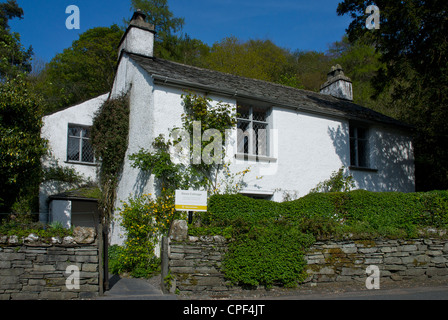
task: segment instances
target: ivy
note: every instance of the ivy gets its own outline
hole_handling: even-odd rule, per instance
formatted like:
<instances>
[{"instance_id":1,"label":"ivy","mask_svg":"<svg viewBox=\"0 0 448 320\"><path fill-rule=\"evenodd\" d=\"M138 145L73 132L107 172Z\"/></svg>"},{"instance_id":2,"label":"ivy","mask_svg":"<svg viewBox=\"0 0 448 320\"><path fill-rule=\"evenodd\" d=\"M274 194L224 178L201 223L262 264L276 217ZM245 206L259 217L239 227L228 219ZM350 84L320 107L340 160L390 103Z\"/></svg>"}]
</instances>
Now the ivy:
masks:
<instances>
[{"instance_id":1,"label":"ivy","mask_svg":"<svg viewBox=\"0 0 448 320\"><path fill-rule=\"evenodd\" d=\"M293 225L286 225L282 222L265 220L263 224L254 224L240 230L235 240L230 243L228 252L225 256L223 261L224 271L226 278L236 285L240 285L248 287L254 287L262 285L268 288L274 285L279 285L287 287L292 287L296 286L298 282L302 282L307 278L306 267L305 252L314 241L313 235L303 233Z\"/></svg>"},{"instance_id":2,"label":"ivy","mask_svg":"<svg viewBox=\"0 0 448 320\"><path fill-rule=\"evenodd\" d=\"M115 202L116 194L116 189L119 175L122 169L128 144L129 122L129 99L127 95L124 95L115 99L107 99L95 115L91 132L92 138L92 144L95 151L95 155L99 160L101 164L99 172L99 181L102 194L102 198L100 201L100 209L104 226L108 226L110 221Z\"/></svg>"}]
</instances>

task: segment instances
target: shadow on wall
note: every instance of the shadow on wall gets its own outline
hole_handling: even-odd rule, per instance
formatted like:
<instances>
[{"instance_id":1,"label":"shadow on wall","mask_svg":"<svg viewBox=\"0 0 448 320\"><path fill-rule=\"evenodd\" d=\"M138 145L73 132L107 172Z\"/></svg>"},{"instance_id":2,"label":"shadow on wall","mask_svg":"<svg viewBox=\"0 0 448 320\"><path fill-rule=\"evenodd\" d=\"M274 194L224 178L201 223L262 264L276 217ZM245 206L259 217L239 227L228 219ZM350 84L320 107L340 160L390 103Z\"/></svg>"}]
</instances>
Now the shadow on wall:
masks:
<instances>
[{"instance_id":1,"label":"shadow on wall","mask_svg":"<svg viewBox=\"0 0 448 320\"><path fill-rule=\"evenodd\" d=\"M357 188L372 191L390 191L411 192L415 192L415 180L414 159L411 138L404 133L394 130L375 127L369 128L370 135L368 145L370 168L367 170L350 168L350 172L354 178ZM329 127L327 132L333 143L336 153L345 167L350 167L350 146L349 127L348 123L344 123L336 128Z\"/></svg>"}]
</instances>

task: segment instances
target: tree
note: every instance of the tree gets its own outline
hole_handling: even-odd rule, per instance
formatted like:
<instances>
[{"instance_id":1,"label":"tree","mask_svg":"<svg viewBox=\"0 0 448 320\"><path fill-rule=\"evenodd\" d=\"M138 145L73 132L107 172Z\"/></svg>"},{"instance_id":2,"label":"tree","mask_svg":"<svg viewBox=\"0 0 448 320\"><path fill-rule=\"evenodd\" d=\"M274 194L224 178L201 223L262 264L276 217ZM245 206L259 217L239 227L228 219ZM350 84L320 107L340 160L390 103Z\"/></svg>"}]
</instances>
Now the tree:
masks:
<instances>
[{"instance_id":1,"label":"tree","mask_svg":"<svg viewBox=\"0 0 448 320\"><path fill-rule=\"evenodd\" d=\"M88 30L79 36L79 39L74 41L71 47L66 49L61 53L55 56L43 71L39 74L35 80L35 88L37 92L42 93L45 100L45 112L47 113L56 111L60 109L89 99L105 93L111 89L114 79L118 56L118 44L124 32L115 24L110 27L99 27Z\"/></svg>"},{"instance_id":2,"label":"tree","mask_svg":"<svg viewBox=\"0 0 448 320\"><path fill-rule=\"evenodd\" d=\"M339 15L350 14L353 19L347 31L349 40L353 42L361 37L374 46L381 55L380 62L383 64L378 73L372 80L376 95L387 90L391 91L392 101L399 109L399 118L415 126L415 135L414 140L416 159L416 173L417 189L422 190L439 189L448 189L448 151L445 146L448 135L448 125L446 121L448 114L448 21L447 17L448 7L448 2L441 0L410 0L406 1L380 0L376 1L376 5L380 8L381 16L380 30L365 30L365 23L367 16L364 11L371 1L345 0L339 4L337 11Z\"/></svg>"},{"instance_id":3,"label":"tree","mask_svg":"<svg viewBox=\"0 0 448 320\"><path fill-rule=\"evenodd\" d=\"M308 51L296 50L292 55L292 67L303 89L319 92L321 86L326 80L326 76L331 67L331 60L325 53L314 51Z\"/></svg>"},{"instance_id":4,"label":"tree","mask_svg":"<svg viewBox=\"0 0 448 320\"><path fill-rule=\"evenodd\" d=\"M169 10L168 1L166 0L131 0L131 10L135 11L140 9L147 17L147 22L153 24L157 33L156 38L158 41L163 42L168 37L173 35L173 34L182 30L184 23L184 18L174 17L174 14Z\"/></svg>"},{"instance_id":5,"label":"tree","mask_svg":"<svg viewBox=\"0 0 448 320\"><path fill-rule=\"evenodd\" d=\"M36 208L35 204L41 173L40 159L46 152L45 142L40 135L42 124L39 98L33 94L23 76L19 77L0 84L0 193L4 203L0 205L0 212L5 212L13 207L14 203L22 203L22 207L26 207L26 212Z\"/></svg>"},{"instance_id":6,"label":"tree","mask_svg":"<svg viewBox=\"0 0 448 320\"><path fill-rule=\"evenodd\" d=\"M186 34L184 34L179 36L173 35L165 37L164 41L155 48L157 57L185 64L201 67L205 67L205 60L209 53L210 48L200 40L192 38Z\"/></svg>"},{"instance_id":7,"label":"tree","mask_svg":"<svg viewBox=\"0 0 448 320\"><path fill-rule=\"evenodd\" d=\"M131 11L141 10L146 16L146 21L154 25L156 33L155 42L156 40L155 51L155 56L160 58L196 66L203 66L202 60L208 53L209 47L201 41L197 39L192 39L189 35L181 33L184 23L184 18L177 17L170 11L167 0L131 0Z\"/></svg>"},{"instance_id":8,"label":"tree","mask_svg":"<svg viewBox=\"0 0 448 320\"><path fill-rule=\"evenodd\" d=\"M351 43L346 35L341 40L330 45L327 55L332 58L331 65L339 64L343 66L344 72L352 80L353 86L353 92L354 102L371 109L395 118L399 118L399 111L391 99L391 94L389 89L377 94L371 81L377 76L379 70L385 66L381 61L381 53L377 52L374 45L366 43L363 38ZM371 97L376 94L375 98Z\"/></svg>"},{"instance_id":9,"label":"tree","mask_svg":"<svg viewBox=\"0 0 448 320\"><path fill-rule=\"evenodd\" d=\"M208 68L219 71L246 77L269 81L279 81L287 67L288 63L287 58L289 52L277 46L269 40L250 40L243 42L234 37L228 37L219 42L214 44L206 60L206 64Z\"/></svg>"},{"instance_id":10,"label":"tree","mask_svg":"<svg viewBox=\"0 0 448 320\"><path fill-rule=\"evenodd\" d=\"M27 72L31 71L31 64L32 48L25 49L20 42L20 34L11 31L8 24L9 20L16 18L22 19L23 13L23 9L18 6L16 0L9 0L5 3L0 3L0 80L4 81L6 77L13 77L22 72Z\"/></svg>"}]
</instances>

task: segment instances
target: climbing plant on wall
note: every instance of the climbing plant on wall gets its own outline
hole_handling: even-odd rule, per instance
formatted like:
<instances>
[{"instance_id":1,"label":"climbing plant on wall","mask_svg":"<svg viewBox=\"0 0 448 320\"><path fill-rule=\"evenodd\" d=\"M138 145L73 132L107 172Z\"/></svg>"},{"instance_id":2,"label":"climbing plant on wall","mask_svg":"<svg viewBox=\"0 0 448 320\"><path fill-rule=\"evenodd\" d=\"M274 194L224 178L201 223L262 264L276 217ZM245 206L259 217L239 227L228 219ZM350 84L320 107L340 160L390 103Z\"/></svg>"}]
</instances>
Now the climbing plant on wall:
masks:
<instances>
[{"instance_id":1,"label":"climbing plant on wall","mask_svg":"<svg viewBox=\"0 0 448 320\"><path fill-rule=\"evenodd\" d=\"M177 188L187 188L204 189L213 194L219 192L219 186L225 185L227 190L235 190L235 188L229 188L226 184L219 180L219 174L224 172L223 179L230 178L234 181L240 182L249 169L233 174L228 171L228 164L224 163L225 151L224 139L226 130L232 129L236 124L236 118L235 107L221 102L212 105L212 99L190 92L182 95L185 112L182 115L182 128L174 128L171 132L171 139L166 139L162 134L154 140L152 151L143 149L129 157L135 167L153 173L160 183L159 187L174 191ZM174 147L180 153L185 151L187 161L182 163L174 163L169 150ZM219 144L219 150L210 148L211 144L215 145ZM209 161L204 161L203 156L208 156ZM205 133L213 133L208 135Z\"/></svg>"},{"instance_id":2,"label":"climbing plant on wall","mask_svg":"<svg viewBox=\"0 0 448 320\"><path fill-rule=\"evenodd\" d=\"M106 100L95 115L92 128L91 135L92 143L95 151L95 155L101 164L99 171L99 181L102 194L102 198L100 202L100 209L102 221L105 226L108 226L110 221L115 202L117 185L123 165L128 144L129 120L129 99L126 94L117 98Z\"/></svg>"}]
</instances>

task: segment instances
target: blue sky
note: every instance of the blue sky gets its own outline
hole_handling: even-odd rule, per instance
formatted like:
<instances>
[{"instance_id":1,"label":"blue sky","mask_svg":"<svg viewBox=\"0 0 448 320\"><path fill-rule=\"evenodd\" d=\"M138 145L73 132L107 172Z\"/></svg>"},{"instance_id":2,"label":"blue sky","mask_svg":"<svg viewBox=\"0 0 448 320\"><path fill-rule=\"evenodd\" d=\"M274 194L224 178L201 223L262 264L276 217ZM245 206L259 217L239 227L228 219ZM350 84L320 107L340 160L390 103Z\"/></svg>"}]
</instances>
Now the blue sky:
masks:
<instances>
[{"instance_id":1,"label":"blue sky","mask_svg":"<svg viewBox=\"0 0 448 320\"><path fill-rule=\"evenodd\" d=\"M228 36L234 36L242 40L253 39L269 39L279 46L293 50L299 49L325 51L332 42L341 40L351 19L347 16L341 17L335 13L339 0L187 0L169 0L168 4L175 16L184 17L185 21L183 32L210 45ZM17 0L18 4L24 9L24 20L13 19L10 23L12 30L21 34L21 43L27 47L31 45L37 58L47 62L78 38L79 34L93 27L109 26L115 23L123 26L123 19L129 19L132 15L130 8L130 0ZM66 19L70 16L65 12L68 5L75 5L79 7L80 13L80 30L68 30L65 25Z\"/></svg>"}]
</instances>

